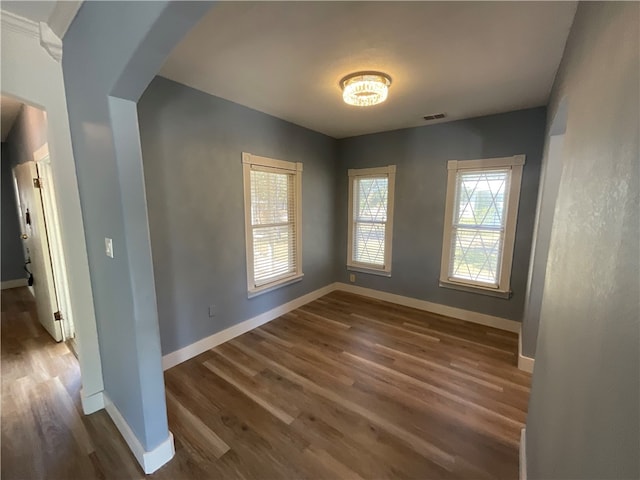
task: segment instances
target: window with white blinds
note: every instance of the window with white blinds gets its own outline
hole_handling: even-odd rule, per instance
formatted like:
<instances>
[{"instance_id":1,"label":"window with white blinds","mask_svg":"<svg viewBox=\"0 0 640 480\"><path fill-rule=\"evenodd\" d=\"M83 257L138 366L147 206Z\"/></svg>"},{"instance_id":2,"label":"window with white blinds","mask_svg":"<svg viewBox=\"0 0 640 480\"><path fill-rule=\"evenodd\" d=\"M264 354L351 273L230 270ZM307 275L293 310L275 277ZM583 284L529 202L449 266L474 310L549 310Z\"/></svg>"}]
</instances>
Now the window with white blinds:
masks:
<instances>
[{"instance_id":1,"label":"window with white blinds","mask_svg":"<svg viewBox=\"0 0 640 480\"><path fill-rule=\"evenodd\" d=\"M248 291L250 295L260 293L302 278L301 257L301 184L302 164L271 159L244 153L243 158L243 176L244 180Z\"/></svg>"},{"instance_id":2,"label":"window with white blinds","mask_svg":"<svg viewBox=\"0 0 640 480\"><path fill-rule=\"evenodd\" d=\"M366 169L349 169L349 238L347 267L352 270L359 270L386 275L390 275L391 267L393 204L395 177L395 166Z\"/></svg>"},{"instance_id":3,"label":"window with white blinds","mask_svg":"<svg viewBox=\"0 0 640 480\"><path fill-rule=\"evenodd\" d=\"M524 156L505 158L449 162L442 264L440 281L442 286L461 286L495 292L507 297L510 293L510 279L520 186Z\"/></svg>"}]
</instances>

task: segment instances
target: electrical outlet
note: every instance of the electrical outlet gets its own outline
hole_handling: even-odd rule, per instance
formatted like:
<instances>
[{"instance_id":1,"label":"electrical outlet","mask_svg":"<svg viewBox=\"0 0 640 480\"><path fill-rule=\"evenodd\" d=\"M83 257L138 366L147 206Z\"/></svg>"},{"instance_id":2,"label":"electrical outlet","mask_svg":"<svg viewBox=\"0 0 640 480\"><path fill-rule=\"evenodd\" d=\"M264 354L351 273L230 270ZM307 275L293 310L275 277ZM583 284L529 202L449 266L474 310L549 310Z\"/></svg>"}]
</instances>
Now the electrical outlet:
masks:
<instances>
[{"instance_id":1,"label":"electrical outlet","mask_svg":"<svg viewBox=\"0 0 640 480\"><path fill-rule=\"evenodd\" d=\"M210 305L209 308L208 313L209 311L209 317L214 317L216 314L216 305Z\"/></svg>"},{"instance_id":2,"label":"electrical outlet","mask_svg":"<svg viewBox=\"0 0 640 480\"><path fill-rule=\"evenodd\" d=\"M108 257L113 258L114 258L113 246L112 239L110 238L106 238L105 236L105 252Z\"/></svg>"},{"instance_id":3,"label":"electrical outlet","mask_svg":"<svg viewBox=\"0 0 640 480\"><path fill-rule=\"evenodd\" d=\"M349 276L349 279L351 283L355 283L356 279L356 275L353 273L352 272Z\"/></svg>"}]
</instances>

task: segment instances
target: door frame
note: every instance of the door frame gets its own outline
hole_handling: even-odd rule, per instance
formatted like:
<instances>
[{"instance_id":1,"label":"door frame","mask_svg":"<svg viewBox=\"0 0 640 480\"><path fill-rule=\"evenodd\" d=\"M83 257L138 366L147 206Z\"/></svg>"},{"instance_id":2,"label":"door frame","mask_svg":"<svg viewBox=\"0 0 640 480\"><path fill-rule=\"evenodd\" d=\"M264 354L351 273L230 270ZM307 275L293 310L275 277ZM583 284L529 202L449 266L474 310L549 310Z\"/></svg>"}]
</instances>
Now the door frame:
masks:
<instances>
[{"instance_id":1,"label":"door frame","mask_svg":"<svg viewBox=\"0 0 640 480\"><path fill-rule=\"evenodd\" d=\"M23 102L41 109L47 113L47 137L51 161L52 179L57 195L62 244L66 262L65 266L72 312L75 324L79 361L82 378L81 400L84 413L88 414L104 408L104 385L101 360L83 220L81 210L75 163L72 146L62 67L41 45L38 25L34 22L25 21L23 25L12 25L2 14L0 34L3 45L1 79L2 94L9 95Z\"/></svg>"}]
</instances>

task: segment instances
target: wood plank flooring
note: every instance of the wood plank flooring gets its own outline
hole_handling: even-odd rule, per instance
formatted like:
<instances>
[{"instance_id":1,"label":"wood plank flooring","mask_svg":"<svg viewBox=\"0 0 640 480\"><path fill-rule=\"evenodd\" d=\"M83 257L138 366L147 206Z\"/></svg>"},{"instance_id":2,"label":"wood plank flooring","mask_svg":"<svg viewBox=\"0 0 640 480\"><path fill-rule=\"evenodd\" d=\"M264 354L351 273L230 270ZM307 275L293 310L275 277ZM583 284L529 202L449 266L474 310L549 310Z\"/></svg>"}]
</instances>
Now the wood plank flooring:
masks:
<instances>
[{"instance_id":1,"label":"wood plank flooring","mask_svg":"<svg viewBox=\"0 0 640 480\"><path fill-rule=\"evenodd\" d=\"M517 335L342 292L334 292L165 372L169 423L176 442L176 457L151 477L165 479L212 478L280 479L443 478L518 478L518 438L525 421L531 376L516 369ZM144 476L105 412L82 417L79 398L79 373L76 361L64 344L55 344L35 320L35 309L27 289L12 289L2 294L2 479L140 478Z\"/></svg>"}]
</instances>

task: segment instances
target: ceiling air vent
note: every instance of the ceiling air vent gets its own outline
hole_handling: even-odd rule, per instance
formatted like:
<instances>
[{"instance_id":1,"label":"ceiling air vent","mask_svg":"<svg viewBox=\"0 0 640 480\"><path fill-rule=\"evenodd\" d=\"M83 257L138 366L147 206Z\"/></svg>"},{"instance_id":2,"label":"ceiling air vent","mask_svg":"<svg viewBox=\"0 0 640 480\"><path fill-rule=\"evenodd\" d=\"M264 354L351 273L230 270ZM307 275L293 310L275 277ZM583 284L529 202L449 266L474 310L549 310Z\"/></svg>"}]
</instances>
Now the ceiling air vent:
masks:
<instances>
[{"instance_id":1,"label":"ceiling air vent","mask_svg":"<svg viewBox=\"0 0 640 480\"><path fill-rule=\"evenodd\" d=\"M445 117L445 114L443 113L436 113L438 114L434 114L423 116L424 120L430 120L441 119Z\"/></svg>"}]
</instances>

